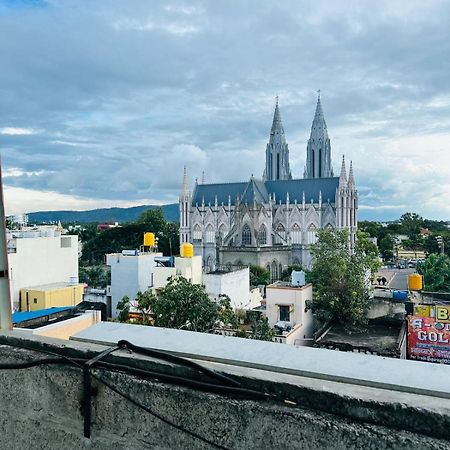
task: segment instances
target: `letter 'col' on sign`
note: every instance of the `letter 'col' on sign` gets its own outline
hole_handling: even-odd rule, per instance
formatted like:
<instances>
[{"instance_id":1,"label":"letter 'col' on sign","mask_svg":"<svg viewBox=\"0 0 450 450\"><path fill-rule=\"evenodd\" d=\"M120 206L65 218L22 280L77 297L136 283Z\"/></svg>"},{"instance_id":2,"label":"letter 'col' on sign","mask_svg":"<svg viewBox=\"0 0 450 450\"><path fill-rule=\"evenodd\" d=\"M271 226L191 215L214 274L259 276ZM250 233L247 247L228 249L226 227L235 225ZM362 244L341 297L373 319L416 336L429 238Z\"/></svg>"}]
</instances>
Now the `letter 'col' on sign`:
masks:
<instances>
[{"instance_id":1,"label":"letter 'col' on sign","mask_svg":"<svg viewBox=\"0 0 450 450\"><path fill-rule=\"evenodd\" d=\"M450 306L436 306L436 321L443 323L450 323Z\"/></svg>"}]
</instances>

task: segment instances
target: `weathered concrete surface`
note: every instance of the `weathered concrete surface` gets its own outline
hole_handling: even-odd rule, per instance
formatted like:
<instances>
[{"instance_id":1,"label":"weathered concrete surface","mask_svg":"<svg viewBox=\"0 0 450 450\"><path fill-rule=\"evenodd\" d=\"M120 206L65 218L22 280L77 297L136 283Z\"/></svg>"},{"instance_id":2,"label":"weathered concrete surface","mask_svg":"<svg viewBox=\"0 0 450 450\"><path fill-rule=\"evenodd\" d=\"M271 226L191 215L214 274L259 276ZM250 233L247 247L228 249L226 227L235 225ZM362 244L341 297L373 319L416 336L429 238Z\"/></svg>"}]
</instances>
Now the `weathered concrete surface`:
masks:
<instances>
[{"instance_id":1,"label":"weathered concrete surface","mask_svg":"<svg viewBox=\"0 0 450 450\"><path fill-rule=\"evenodd\" d=\"M354 386L247 368L204 363L241 380L248 387L261 388L296 401L297 405L290 406L279 402L263 402L240 400L160 383L145 381L123 374L94 371L110 383L156 412L180 425L230 449L246 449L250 448L281 449L289 448L302 449L450 449L450 441L443 439L448 436L450 412L449 400L382 390L360 386ZM97 382L93 380L92 438L83 438L83 418L80 407L82 395L82 374L80 368L69 366L43 366L36 368L0 372L0 449L38 448L43 449L140 449L144 448L171 449L206 449L211 447L165 424ZM64 343L34 338L23 338L16 342L28 345L35 345L74 356L91 356L104 347L79 343ZM186 374L188 370L122 352L107 360L179 375ZM31 351L0 345L0 363L25 361L46 356ZM429 430L428 436L413 431L426 416L430 418L423 431Z\"/></svg>"}]
</instances>

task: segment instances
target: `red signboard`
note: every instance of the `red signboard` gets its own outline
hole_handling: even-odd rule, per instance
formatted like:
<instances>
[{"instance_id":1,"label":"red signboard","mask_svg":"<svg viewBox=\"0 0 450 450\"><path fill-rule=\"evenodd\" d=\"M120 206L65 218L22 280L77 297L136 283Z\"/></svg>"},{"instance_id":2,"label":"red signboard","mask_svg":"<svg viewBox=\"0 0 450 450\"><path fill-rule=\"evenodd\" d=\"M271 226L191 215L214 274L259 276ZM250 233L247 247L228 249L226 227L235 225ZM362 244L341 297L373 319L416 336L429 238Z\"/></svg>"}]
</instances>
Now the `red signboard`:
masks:
<instances>
[{"instance_id":1,"label":"red signboard","mask_svg":"<svg viewBox=\"0 0 450 450\"><path fill-rule=\"evenodd\" d=\"M409 316L408 321L408 355L409 359L441 363L446 364L450 364L450 323L437 322L434 317Z\"/></svg>"}]
</instances>

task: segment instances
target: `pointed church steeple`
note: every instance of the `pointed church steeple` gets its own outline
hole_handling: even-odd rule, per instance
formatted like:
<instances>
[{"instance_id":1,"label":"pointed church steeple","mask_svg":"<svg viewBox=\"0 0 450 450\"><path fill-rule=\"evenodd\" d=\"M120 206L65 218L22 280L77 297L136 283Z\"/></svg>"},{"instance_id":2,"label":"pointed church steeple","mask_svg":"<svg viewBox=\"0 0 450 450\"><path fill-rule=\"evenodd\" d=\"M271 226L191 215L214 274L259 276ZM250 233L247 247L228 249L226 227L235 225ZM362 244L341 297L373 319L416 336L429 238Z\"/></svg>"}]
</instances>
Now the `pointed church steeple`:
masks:
<instances>
[{"instance_id":1,"label":"pointed church steeple","mask_svg":"<svg viewBox=\"0 0 450 450\"><path fill-rule=\"evenodd\" d=\"M354 188L355 186L354 174L353 173L352 161L350 161L349 175L348 178L348 187L350 188Z\"/></svg>"},{"instance_id":2,"label":"pointed church steeple","mask_svg":"<svg viewBox=\"0 0 450 450\"><path fill-rule=\"evenodd\" d=\"M183 175L182 188L180 194L179 202L180 222L179 234L180 238L180 245L185 242L190 242L190 219L191 195L189 187L189 183L188 179L186 166L184 166Z\"/></svg>"},{"instance_id":3,"label":"pointed church steeple","mask_svg":"<svg viewBox=\"0 0 450 450\"><path fill-rule=\"evenodd\" d=\"M339 187L347 185L347 177L346 173L345 158L343 154L342 161L340 174L339 181Z\"/></svg>"},{"instance_id":4,"label":"pointed church steeple","mask_svg":"<svg viewBox=\"0 0 450 450\"><path fill-rule=\"evenodd\" d=\"M334 176L331 161L331 149L330 140L328 136L327 127L324 116L319 89L315 115L312 123L310 136L307 147L307 160L305 169L304 178L322 178Z\"/></svg>"},{"instance_id":5,"label":"pointed church steeple","mask_svg":"<svg viewBox=\"0 0 450 450\"><path fill-rule=\"evenodd\" d=\"M181 191L182 196L189 195L189 185L187 175L187 169L185 165L184 167L183 176L182 189L182 193Z\"/></svg>"},{"instance_id":6,"label":"pointed church steeple","mask_svg":"<svg viewBox=\"0 0 450 450\"><path fill-rule=\"evenodd\" d=\"M286 141L284 129L282 124L279 106L278 97L276 97L276 102L273 119L269 140L266 149L266 167L263 176L264 180L286 180L292 178L289 163L289 150Z\"/></svg>"}]
</instances>

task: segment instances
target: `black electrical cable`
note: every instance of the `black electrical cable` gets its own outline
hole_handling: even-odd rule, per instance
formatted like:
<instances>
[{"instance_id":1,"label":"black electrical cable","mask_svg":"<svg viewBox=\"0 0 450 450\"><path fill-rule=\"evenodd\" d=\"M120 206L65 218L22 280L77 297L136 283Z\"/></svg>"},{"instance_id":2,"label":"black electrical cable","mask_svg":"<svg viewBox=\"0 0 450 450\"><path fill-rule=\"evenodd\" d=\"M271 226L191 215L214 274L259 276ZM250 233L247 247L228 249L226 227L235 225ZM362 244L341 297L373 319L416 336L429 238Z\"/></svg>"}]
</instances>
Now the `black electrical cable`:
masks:
<instances>
[{"instance_id":1,"label":"black electrical cable","mask_svg":"<svg viewBox=\"0 0 450 450\"><path fill-rule=\"evenodd\" d=\"M180 431L204 442L210 445L215 448L223 450L232 450L202 436L179 425L162 416L154 411L148 407L138 402L128 395L122 392L112 385L97 375L91 372L91 376L114 392L127 400L131 403L140 408L161 421L166 424Z\"/></svg>"},{"instance_id":2,"label":"black electrical cable","mask_svg":"<svg viewBox=\"0 0 450 450\"><path fill-rule=\"evenodd\" d=\"M174 355L173 354L157 350L137 346L126 340L119 340L117 345L121 348L128 349L140 354L170 362L191 368L196 370L212 378L220 381L223 383L234 386L240 386L241 383L217 372L185 358Z\"/></svg>"},{"instance_id":3,"label":"black electrical cable","mask_svg":"<svg viewBox=\"0 0 450 450\"><path fill-rule=\"evenodd\" d=\"M190 378L166 374L130 367L123 365L100 361L96 363L95 368L103 369L125 373L141 377L142 378L148 378L166 383L179 385L190 388L194 388L199 390L221 394L232 394L238 396L256 400L262 400L275 399L268 394L258 391L241 387L227 386L199 381L190 379Z\"/></svg>"},{"instance_id":4,"label":"black electrical cable","mask_svg":"<svg viewBox=\"0 0 450 450\"><path fill-rule=\"evenodd\" d=\"M130 367L124 365L105 362L97 359L106 352L99 353L94 359L84 358L73 358L43 349L38 349L11 343L1 343L11 346L50 355L57 357L18 363L12 363L0 364L0 370L23 369L42 365L61 364L71 364L84 370L84 365L89 362L93 362L92 368L103 370L114 371L133 375L196 389L218 393L223 395L230 394L252 399L263 400L275 398L261 392L239 387L241 384L212 370L205 368L198 364L180 357L158 351L141 348L126 341L119 341L119 347L129 349L145 355L183 365L197 370L219 381L223 384L216 384L193 380L189 378L159 373ZM167 419L123 393L99 376L91 372L90 375L116 393L168 425L219 449L230 450L225 447L182 427ZM234 386L229 386L230 380Z\"/></svg>"},{"instance_id":5,"label":"black electrical cable","mask_svg":"<svg viewBox=\"0 0 450 450\"><path fill-rule=\"evenodd\" d=\"M124 365L101 361L97 361L94 367L100 369L133 375L152 380L181 386L219 394L230 394L241 397L257 400L267 400L275 398L264 393L250 389L219 385L190 379L186 377L177 376L135 368ZM12 363L0 364L0 370L16 370L30 368L43 365L63 365L76 363L76 367L80 367L91 360L85 358L47 358L21 363Z\"/></svg>"}]
</instances>

